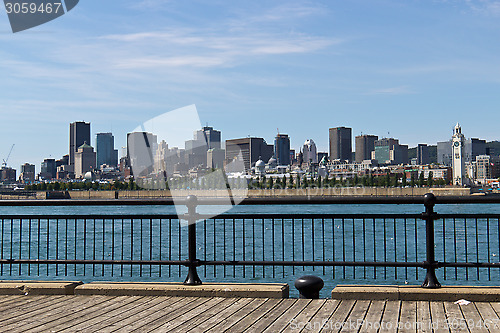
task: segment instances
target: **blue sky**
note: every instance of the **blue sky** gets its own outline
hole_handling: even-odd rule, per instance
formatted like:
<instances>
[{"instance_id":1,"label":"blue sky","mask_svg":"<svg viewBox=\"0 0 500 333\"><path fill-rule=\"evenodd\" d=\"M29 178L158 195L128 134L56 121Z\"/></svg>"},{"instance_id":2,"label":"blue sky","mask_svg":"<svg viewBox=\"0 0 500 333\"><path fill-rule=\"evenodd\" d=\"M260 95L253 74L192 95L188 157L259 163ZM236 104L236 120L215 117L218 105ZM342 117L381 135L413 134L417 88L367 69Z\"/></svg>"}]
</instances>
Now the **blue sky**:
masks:
<instances>
[{"instance_id":1,"label":"blue sky","mask_svg":"<svg viewBox=\"0 0 500 333\"><path fill-rule=\"evenodd\" d=\"M12 144L16 144L8 164L16 168L27 161L38 166L45 157L59 158L68 152L69 123L78 120L91 121L93 133L113 131L117 148L125 144L126 134L145 121L168 111L195 103L202 122L221 130L223 139L260 135L271 143L277 131L291 135L292 148L299 148L306 139L314 139L320 151L328 151L328 127L344 126L353 127L353 136L362 133L399 138L402 144L434 143L450 138L454 124L459 121L466 136L494 140L499 139L500 75L500 0L405 0L296 1L260 0L245 1L199 0L117 0L95 1L82 0L71 12L47 24L16 34L11 33L6 13L0 12L0 157L4 159Z\"/></svg>"}]
</instances>

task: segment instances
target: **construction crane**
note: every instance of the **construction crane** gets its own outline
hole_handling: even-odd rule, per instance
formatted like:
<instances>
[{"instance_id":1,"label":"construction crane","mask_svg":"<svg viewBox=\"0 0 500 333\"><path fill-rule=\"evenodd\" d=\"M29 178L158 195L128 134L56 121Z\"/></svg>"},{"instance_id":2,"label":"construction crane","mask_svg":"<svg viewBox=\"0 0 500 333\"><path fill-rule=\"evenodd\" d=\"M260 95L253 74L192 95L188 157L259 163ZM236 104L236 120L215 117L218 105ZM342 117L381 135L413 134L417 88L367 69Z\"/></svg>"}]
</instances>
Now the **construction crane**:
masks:
<instances>
[{"instance_id":1,"label":"construction crane","mask_svg":"<svg viewBox=\"0 0 500 333\"><path fill-rule=\"evenodd\" d=\"M7 163L10 156L15 145L14 143L11 147L9 152L6 158L7 159L3 159L2 168L6 168L7 167Z\"/></svg>"}]
</instances>

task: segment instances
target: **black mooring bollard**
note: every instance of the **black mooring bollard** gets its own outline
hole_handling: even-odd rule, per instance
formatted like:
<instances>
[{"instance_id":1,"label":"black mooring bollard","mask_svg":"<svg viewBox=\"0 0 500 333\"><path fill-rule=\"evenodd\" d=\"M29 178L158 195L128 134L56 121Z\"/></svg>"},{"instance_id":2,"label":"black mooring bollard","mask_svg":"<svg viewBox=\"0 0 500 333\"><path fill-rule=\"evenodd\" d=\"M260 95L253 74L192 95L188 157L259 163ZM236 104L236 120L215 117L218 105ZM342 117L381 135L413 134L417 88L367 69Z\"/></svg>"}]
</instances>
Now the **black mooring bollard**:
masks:
<instances>
[{"instance_id":1,"label":"black mooring bollard","mask_svg":"<svg viewBox=\"0 0 500 333\"><path fill-rule=\"evenodd\" d=\"M298 289L300 295L299 297L303 299L319 299L319 293L321 289L322 289L324 285L324 281L319 277L311 275L306 275L296 279L294 284L296 289Z\"/></svg>"},{"instance_id":2,"label":"black mooring bollard","mask_svg":"<svg viewBox=\"0 0 500 333\"><path fill-rule=\"evenodd\" d=\"M435 269L438 268L438 264L435 258L434 226L434 222L437 218L437 215L434 211L434 206L436 202L436 198L433 193L428 193L424 195L424 205L426 209L424 213L422 213L422 217L426 222L426 255L427 259L425 263L427 268L427 273L423 284L422 285L423 288L436 289L442 287L438 280L435 274Z\"/></svg>"}]
</instances>

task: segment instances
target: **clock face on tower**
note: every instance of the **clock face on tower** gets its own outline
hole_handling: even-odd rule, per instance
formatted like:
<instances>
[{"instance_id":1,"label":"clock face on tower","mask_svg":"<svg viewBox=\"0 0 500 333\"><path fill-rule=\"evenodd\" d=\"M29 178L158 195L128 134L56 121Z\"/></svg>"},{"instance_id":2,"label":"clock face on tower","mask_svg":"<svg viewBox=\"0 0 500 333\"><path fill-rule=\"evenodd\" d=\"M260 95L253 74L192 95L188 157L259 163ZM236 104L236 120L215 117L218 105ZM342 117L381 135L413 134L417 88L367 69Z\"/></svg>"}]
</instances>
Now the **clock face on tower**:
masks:
<instances>
[{"instance_id":1,"label":"clock face on tower","mask_svg":"<svg viewBox=\"0 0 500 333\"><path fill-rule=\"evenodd\" d=\"M454 144L455 147L459 147L460 145L461 144L457 141L455 141Z\"/></svg>"}]
</instances>

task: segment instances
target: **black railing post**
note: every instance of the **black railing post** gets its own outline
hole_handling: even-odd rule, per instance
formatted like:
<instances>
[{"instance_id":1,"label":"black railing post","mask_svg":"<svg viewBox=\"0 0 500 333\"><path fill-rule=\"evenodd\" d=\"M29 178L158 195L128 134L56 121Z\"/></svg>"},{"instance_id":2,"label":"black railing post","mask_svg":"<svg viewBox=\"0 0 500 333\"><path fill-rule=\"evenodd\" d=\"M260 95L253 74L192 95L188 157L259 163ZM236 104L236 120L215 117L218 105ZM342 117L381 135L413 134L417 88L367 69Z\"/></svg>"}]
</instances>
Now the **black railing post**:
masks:
<instances>
[{"instance_id":1,"label":"black railing post","mask_svg":"<svg viewBox=\"0 0 500 333\"><path fill-rule=\"evenodd\" d=\"M436 202L436 198L433 193L428 193L424 195L424 201L425 211L422 215L422 219L426 220L426 255L427 259L425 263L427 269L427 273L423 284L422 285L423 288L436 289L442 287L437 278L435 274L435 269L438 268L438 263L435 259L434 225L434 220L437 220L437 215L434 211L434 206Z\"/></svg>"},{"instance_id":2,"label":"black railing post","mask_svg":"<svg viewBox=\"0 0 500 333\"><path fill-rule=\"evenodd\" d=\"M187 218L188 224L188 275L184 281L184 285L201 285L202 283L197 273L198 260L196 258L196 225L197 215L196 211L197 201L197 197L193 195L189 195L186 199L186 204L188 208Z\"/></svg>"}]
</instances>

